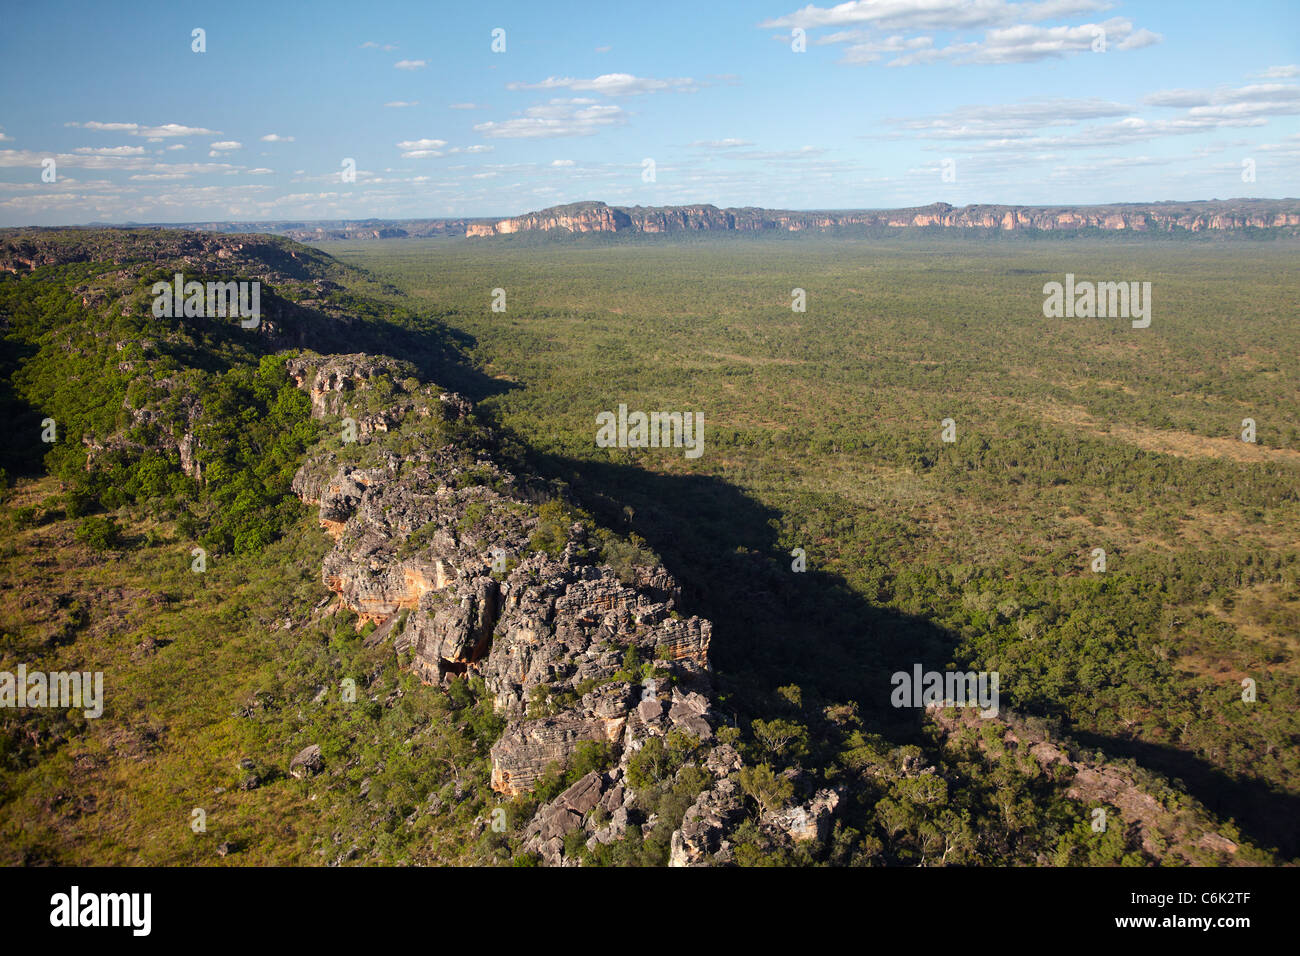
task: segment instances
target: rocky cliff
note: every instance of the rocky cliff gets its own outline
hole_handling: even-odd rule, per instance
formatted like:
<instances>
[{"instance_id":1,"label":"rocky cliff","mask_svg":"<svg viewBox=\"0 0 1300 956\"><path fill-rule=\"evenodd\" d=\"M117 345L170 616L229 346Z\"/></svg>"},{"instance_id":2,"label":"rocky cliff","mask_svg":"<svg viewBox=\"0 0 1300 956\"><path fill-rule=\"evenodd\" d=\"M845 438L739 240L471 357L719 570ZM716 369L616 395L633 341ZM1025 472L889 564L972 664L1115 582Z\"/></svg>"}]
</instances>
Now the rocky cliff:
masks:
<instances>
[{"instance_id":1,"label":"rocky cliff","mask_svg":"<svg viewBox=\"0 0 1300 956\"><path fill-rule=\"evenodd\" d=\"M726 848L725 824L740 817L739 756L729 745L715 745L709 654L712 623L677 611L679 585L662 566L633 567L623 578L597 560L590 529L579 520L561 529L562 540L547 551L534 546L541 517L517 477L448 437L473 414L468 401L423 387L368 412L365 398L381 381L409 377L415 370L392 359L361 354L299 357L287 366L293 379L310 394L314 417L348 416L355 428L355 441L327 441L298 472L292 487L301 499L317 508L321 525L336 542L322 562L322 580L360 619L378 624L369 641L391 640L400 657L427 684L467 675L481 677L507 727L491 749L491 788L507 797L529 792L547 772L566 767L585 742L606 743L617 759L610 769L589 774L540 810L525 830L524 849L549 864L564 863L564 838L579 828L594 843L620 839L629 825L637 825L633 788L627 780L629 761L651 738L683 734L705 774L698 813L673 840L673 860L680 865L702 863ZM421 438L402 454L383 438ZM818 828L805 826L790 839L816 838Z\"/></svg>"},{"instance_id":2,"label":"rocky cliff","mask_svg":"<svg viewBox=\"0 0 1300 956\"><path fill-rule=\"evenodd\" d=\"M965 230L1076 232L1086 229L1162 233L1271 229L1293 234L1300 232L1300 200L1231 200L1184 203L1127 204L1071 207L1037 207L998 205L952 206L946 203L892 210L785 211L747 207L723 209L710 205L663 207L611 207L599 202L573 203L494 222L468 223L465 236L481 237L533 231L663 233L708 231L717 232L829 232L834 230L937 228Z\"/></svg>"},{"instance_id":3,"label":"rocky cliff","mask_svg":"<svg viewBox=\"0 0 1300 956\"><path fill-rule=\"evenodd\" d=\"M518 232L560 230L577 233L586 232L614 232L636 227L633 221L624 210L617 209L598 202L583 202L554 207L511 219L507 219L494 223L472 223L467 227L466 236L502 235Z\"/></svg>"}]
</instances>

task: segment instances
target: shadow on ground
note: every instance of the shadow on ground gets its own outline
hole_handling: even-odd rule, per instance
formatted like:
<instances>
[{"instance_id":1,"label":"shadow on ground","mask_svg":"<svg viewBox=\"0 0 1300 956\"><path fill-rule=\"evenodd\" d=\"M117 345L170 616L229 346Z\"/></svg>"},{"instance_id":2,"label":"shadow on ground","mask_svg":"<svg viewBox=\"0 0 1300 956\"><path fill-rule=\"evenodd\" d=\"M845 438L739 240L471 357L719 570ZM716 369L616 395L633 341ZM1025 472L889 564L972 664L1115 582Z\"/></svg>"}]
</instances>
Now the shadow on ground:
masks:
<instances>
[{"instance_id":1,"label":"shadow on ground","mask_svg":"<svg viewBox=\"0 0 1300 956\"><path fill-rule=\"evenodd\" d=\"M1300 854L1300 797L1278 791L1262 781L1232 777L1213 765L1179 749L1138 740L1096 735L1076 731L1071 735L1085 747L1098 748L1115 757L1129 758L1182 784L1182 788L1202 802L1209 810L1221 819L1234 821L1244 834L1259 846L1276 849L1283 858L1292 859Z\"/></svg>"},{"instance_id":2,"label":"shadow on ground","mask_svg":"<svg viewBox=\"0 0 1300 956\"><path fill-rule=\"evenodd\" d=\"M633 465L543 456L531 464L541 474L567 483L578 501L606 526L642 535L683 585L682 611L710 618L714 626L711 654L717 674L720 711L743 726L748 719L773 716L777 687L797 683L813 704L856 701L866 729L898 743L919 743L919 712L890 706L891 675L919 663L926 669L945 670L958 643L957 636L927 620L870 604L852 591L840 577L812 570L796 574L777 534L781 515L711 475L658 475ZM1300 798L1271 789L1258 781L1236 779L1179 749L1066 731L1083 745L1119 758L1126 757L1182 783L1183 788L1223 820L1232 819L1248 839L1292 859L1300 850L1295 821L1300 820Z\"/></svg>"},{"instance_id":3,"label":"shadow on ground","mask_svg":"<svg viewBox=\"0 0 1300 956\"><path fill-rule=\"evenodd\" d=\"M872 605L853 592L841 578L812 569L796 573L776 534L781 515L716 477L700 475L662 476L632 465L547 457L535 463L542 474L568 482L576 497L604 525L642 535L683 585L683 612L709 617L715 626L711 652L725 706L736 720L771 715L776 687L798 683L806 700L833 702L855 701L875 732L912 739L919 726L919 712L890 706L891 675L921 662L927 669L944 669L957 642L956 636L928 621Z\"/></svg>"}]
</instances>

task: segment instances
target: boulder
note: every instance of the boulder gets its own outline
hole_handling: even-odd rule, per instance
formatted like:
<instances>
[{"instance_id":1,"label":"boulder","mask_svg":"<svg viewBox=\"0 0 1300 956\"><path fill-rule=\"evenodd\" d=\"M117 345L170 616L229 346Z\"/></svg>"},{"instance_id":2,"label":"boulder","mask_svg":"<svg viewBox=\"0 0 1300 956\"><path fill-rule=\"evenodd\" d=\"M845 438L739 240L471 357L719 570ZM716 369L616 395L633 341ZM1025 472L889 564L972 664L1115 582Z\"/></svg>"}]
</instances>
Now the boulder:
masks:
<instances>
[{"instance_id":1,"label":"boulder","mask_svg":"<svg viewBox=\"0 0 1300 956\"><path fill-rule=\"evenodd\" d=\"M324 763L320 747L315 743L304 748L292 758L289 769L290 775L296 778L302 778L320 773L324 767Z\"/></svg>"}]
</instances>

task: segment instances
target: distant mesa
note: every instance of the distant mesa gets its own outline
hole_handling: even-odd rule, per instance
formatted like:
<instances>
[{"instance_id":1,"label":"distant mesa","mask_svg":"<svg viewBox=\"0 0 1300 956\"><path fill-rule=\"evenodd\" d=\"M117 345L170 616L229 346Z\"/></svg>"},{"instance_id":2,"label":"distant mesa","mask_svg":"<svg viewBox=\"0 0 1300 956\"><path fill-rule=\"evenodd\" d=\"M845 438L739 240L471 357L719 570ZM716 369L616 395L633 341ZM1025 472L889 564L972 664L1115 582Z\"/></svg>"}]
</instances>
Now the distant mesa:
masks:
<instances>
[{"instance_id":1,"label":"distant mesa","mask_svg":"<svg viewBox=\"0 0 1300 956\"><path fill-rule=\"evenodd\" d=\"M1088 229L1143 232L1186 232L1227 231L1252 228L1296 230L1300 225L1300 200L1239 199L1218 201L1120 204L1089 206L1048 206L976 205L956 207L940 202L921 207L886 210L789 211L749 207L721 209L709 204L655 207L612 207L596 200L567 204L496 221L478 220L466 222L465 235L472 238L531 232L607 233L756 232L826 232L857 228L946 228L1009 231L1078 231Z\"/></svg>"}]
</instances>

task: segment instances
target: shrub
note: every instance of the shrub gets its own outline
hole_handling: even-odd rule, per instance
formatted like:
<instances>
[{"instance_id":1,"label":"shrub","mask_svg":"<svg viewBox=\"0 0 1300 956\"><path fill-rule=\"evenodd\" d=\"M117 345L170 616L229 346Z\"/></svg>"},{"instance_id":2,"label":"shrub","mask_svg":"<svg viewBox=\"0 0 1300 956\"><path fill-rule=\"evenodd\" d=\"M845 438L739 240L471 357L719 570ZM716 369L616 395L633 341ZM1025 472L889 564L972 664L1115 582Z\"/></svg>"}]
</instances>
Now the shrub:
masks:
<instances>
[{"instance_id":1,"label":"shrub","mask_svg":"<svg viewBox=\"0 0 1300 956\"><path fill-rule=\"evenodd\" d=\"M793 784L787 779L774 773L770 765L763 764L753 767L742 767L739 779L742 790L756 802L761 816L780 809L793 795Z\"/></svg>"},{"instance_id":2,"label":"shrub","mask_svg":"<svg viewBox=\"0 0 1300 956\"><path fill-rule=\"evenodd\" d=\"M111 517L101 516L92 516L82 520L76 530L75 534L78 539L94 550L101 551L115 549L121 542L121 533L116 523Z\"/></svg>"},{"instance_id":3,"label":"shrub","mask_svg":"<svg viewBox=\"0 0 1300 956\"><path fill-rule=\"evenodd\" d=\"M538 510L539 521L530 539L529 548L535 551L541 551L557 559L563 552L568 542L569 528L572 520L560 500L553 500L543 503Z\"/></svg>"},{"instance_id":4,"label":"shrub","mask_svg":"<svg viewBox=\"0 0 1300 956\"><path fill-rule=\"evenodd\" d=\"M39 510L37 506L31 505L14 509L12 513L14 523L19 529L33 527L38 523L37 518Z\"/></svg>"}]
</instances>

